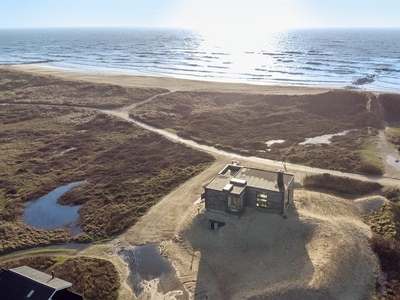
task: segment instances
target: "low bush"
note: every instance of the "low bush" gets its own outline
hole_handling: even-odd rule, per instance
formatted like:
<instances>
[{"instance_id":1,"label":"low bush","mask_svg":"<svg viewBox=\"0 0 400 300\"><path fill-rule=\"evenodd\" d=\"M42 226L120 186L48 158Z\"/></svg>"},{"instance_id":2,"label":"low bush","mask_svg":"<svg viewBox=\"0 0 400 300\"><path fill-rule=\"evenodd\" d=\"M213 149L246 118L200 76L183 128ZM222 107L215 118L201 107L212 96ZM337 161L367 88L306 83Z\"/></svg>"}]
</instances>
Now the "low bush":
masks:
<instances>
[{"instance_id":1,"label":"low bush","mask_svg":"<svg viewBox=\"0 0 400 300\"><path fill-rule=\"evenodd\" d=\"M321 188L330 190L336 192L355 195L365 195L381 189L383 186L376 182L367 181L363 181L346 177L342 177L326 174L319 174L315 175L307 175L302 184L306 187L315 188Z\"/></svg>"},{"instance_id":2,"label":"low bush","mask_svg":"<svg viewBox=\"0 0 400 300\"><path fill-rule=\"evenodd\" d=\"M385 130L385 134L389 141L395 145L400 145L400 128L394 127L390 127Z\"/></svg>"},{"instance_id":3,"label":"low bush","mask_svg":"<svg viewBox=\"0 0 400 300\"><path fill-rule=\"evenodd\" d=\"M394 239L385 237L378 234L374 234L371 239L370 242L373 251L378 255L380 262L382 272L384 272L378 279L376 283L376 288L377 298L392 300L398 300L400 293L400 242Z\"/></svg>"},{"instance_id":4,"label":"low bush","mask_svg":"<svg viewBox=\"0 0 400 300\"><path fill-rule=\"evenodd\" d=\"M366 163L362 163L357 169L358 172L360 173L372 175L382 175L383 173L382 169L379 167L378 166Z\"/></svg>"}]
</instances>

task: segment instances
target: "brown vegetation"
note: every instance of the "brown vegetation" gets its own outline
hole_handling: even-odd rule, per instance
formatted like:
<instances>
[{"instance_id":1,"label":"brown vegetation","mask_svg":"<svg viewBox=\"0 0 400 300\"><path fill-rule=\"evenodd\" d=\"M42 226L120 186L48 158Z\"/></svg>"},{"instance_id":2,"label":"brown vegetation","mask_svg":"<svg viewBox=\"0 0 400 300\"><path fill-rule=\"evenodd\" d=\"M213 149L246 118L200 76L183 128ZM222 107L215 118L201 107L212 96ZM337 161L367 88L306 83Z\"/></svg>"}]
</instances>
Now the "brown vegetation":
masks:
<instances>
[{"instance_id":1,"label":"brown vegetation","mask_svg":"<svg viewBox=\"0 0 400 300\"><path fill-rule=\"evenodd\" d=\"M382 115L383 119L391 124L393 123L398 124L400 123L400 95L398 94L380 94L377 100L382 112L383 112Z\"/></svg>"},{"instance_id":2,"label":"brown vegetation","mask_svg":"<svg viewBox=\"0 0 400 300\"><path fill-rule=\"evenodd\" d=\"M1 268L9 269L25 265L29 266L38 270L50 274L53 269L55 276L72 283L72 291L82 294L85 300L116 300L118 297L118 290L120 285L118 273L115 267L110 261L101 259L86 257L71 257L65 260L65 257L49 256L34 256L0 263Z\"/></svg>"},{"instance_id":3,"label":"brown vegetation","mask_svg":"<svg viewBox=\"0 0 400 300\"><path fill-rule=\"evenodd\" d=\"M86 184L76 188L62 197L59 202L70 205L75 204L83 205L80 211L80 224L85 232L74 239L83 242L108 238L134 224L149 208L170 191L202 170L213 160L211 156L165 139L154 133L150 133L128 122L93 111L66 107L8 105L0 107L0 122L2 129L0 136L0 179L0 253L40 245L69 242L71 238L70 234L65 230L46 231L29 228L21 222L25 202L37 199L59 186L82 180L87 180Z\"/></svg>"},{"instance_id":4,"label":"brown vegetation","mask_svg":"<svg viewBox=\"0 0 400 300\"><path fill-rule=\"evenodd\" d=\"M400 189L391 189L382 194L390 201L384 204L383 204L379 212L368 214L365 218L366 223L370 225L371 229L374 233L370 241L372 249L379 257L382 272L376 282L376 291L378 299L385 299L394 300L399 299L400 289L400 204Z\"/></svg>"},{"instance_id":5,"label":"brown vegetation","mask_svg":"<svg viewBox=\"0 0 400 300\"><path fill-rule=\"evenodd\" d=\"M376 182L367 181L363 181L355 179L345 177L341 177L327 174L319 174L315 175L311 175L304 177L303 184L305 187L326 189L332 191L340 193L355 195L366 195L376 191L382 188L383 186Z\"/></svg>"},{"instance_id":6,"label":"brown vegetation","mask_svg":"<svg viewBox=\"0 0 400 300\"><path fill-rule=\"evenodd\" d=\"M134 103L148 98L154 95L168 91L164 89L148 88L127 88L115 85L103 84L94 84L85 82L60 80L55 77L47 76L41 76L0 69L0 103L10 103L51 104L77 106L95 107L100 108L113 108L120 107Z\"/></svg>"},{"instance_id":7,"label":"brown vegetation","mask_svg":"<svg viewBox=\"0 0 400 300\"><path fill-rule=\"evenodd\" d=\"M375 136L378 128L382 126L378 117L368 109L368 96L362 93L347 91L332 91L323 94L290 96L286 95L264 95L229 93L193 92L176 92L161 96L131 111L132 116L157 127L173 129L180 136L230 151L278 160L285 159L289 162L345 171L371 172L380 174L382 170L370 166L363 161L360 150L366 139ZM344 136L336 136L331 139L332 144L300 145L306 138L329 134L333 134L357 128ZM265 142L279 139L286 142L268 147Z\"/></svg>"}]
</instances>

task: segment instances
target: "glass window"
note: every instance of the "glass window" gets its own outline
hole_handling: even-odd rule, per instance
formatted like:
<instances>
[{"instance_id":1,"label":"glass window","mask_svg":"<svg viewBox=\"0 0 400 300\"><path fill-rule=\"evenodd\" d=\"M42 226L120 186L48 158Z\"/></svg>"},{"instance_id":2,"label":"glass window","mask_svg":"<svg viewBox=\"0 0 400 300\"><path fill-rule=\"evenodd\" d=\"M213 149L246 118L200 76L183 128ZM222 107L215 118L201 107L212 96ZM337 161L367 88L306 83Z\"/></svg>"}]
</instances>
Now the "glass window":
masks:
<instances>
[{"instance_id":1,"label":"glass window","mask_svg":"<svg viewBox=\"0 0 400 300\"><path fill-rule=\"evenodd\" d=\"M257 192L256 197L256 207L268 208L267 207L268 201L268 197L267 193L263 192Z\"/></svg>"},{"instance_id":2,"label":"glass window","mask_svg":"<svg viewBox=\"0 0 400 300\"><path fill-rule=\"evenodd\" d=\"M233 212L239 212L240 210L240 198L236 196L229 196L228 199L228 209Z\"/></svg>"}]
</instances>

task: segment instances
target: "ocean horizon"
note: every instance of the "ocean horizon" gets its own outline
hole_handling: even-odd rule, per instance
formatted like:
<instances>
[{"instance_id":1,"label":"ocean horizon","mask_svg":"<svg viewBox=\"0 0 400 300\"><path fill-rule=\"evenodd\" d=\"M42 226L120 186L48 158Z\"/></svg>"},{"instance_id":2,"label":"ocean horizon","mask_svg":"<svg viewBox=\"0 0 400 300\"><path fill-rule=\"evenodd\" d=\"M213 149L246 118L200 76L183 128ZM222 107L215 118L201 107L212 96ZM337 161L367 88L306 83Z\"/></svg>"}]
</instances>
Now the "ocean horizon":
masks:
<instances>
[{"instance_id":1,"label":"ocean horizon","mask_svg":"<svg viewBox=\"0 0 400 300\"><path fill-rule=\"evenodd\" d=\"M231 82L272 85L331 87L348 89L398 93L400 85L400 28L362 28L301 29L272 32L226 33L205 33L195 30L156 28L102 28L46 28L24 29L0 29L0 65L32 64L80 72L168 77L223 82Z\"/></svg>"}]
</instances>

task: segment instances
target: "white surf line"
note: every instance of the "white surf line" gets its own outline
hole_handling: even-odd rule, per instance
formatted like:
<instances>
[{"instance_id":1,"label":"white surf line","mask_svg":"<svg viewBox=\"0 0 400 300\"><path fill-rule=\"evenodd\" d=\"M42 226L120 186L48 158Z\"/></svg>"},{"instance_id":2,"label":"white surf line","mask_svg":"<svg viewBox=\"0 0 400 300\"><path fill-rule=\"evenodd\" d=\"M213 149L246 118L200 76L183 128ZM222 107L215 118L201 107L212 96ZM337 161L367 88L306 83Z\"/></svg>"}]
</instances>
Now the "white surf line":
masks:
<instances>
[{"instance_id":1,"label":"white surf line","mask_svg":"<svg viewBox=\"0 0 400 300\"><path fill-rule=\"evenodd\" d=\"M174 134L147 124L132 118L126 113L108 110L101 110L102 112L122 118L150 131L157 133L173 141L182 143L195 149L201 150L211 154L228 157L230 161L231 159L240 160L246 160L255 163L261 164L270 167L280 169L284 169L284 164L280 161L275 161L268 159L251 156L244 156L236 153L232 153L209 146L198 143L194 141L182 138ZM400 185L400 179L386 177L361 175L361 174L348 173L334 170L325 169L293 164L289 163L285 163L287 170L299 171L308 174L317 174L328 173L335 176L346 177L367 181L373 181L381 183L383 185Z\"/></svg>"}]
</instances>

